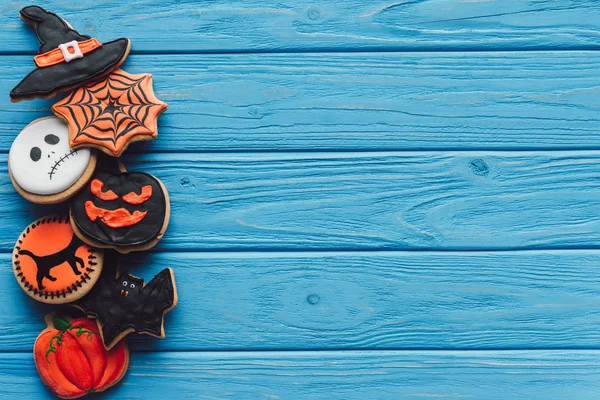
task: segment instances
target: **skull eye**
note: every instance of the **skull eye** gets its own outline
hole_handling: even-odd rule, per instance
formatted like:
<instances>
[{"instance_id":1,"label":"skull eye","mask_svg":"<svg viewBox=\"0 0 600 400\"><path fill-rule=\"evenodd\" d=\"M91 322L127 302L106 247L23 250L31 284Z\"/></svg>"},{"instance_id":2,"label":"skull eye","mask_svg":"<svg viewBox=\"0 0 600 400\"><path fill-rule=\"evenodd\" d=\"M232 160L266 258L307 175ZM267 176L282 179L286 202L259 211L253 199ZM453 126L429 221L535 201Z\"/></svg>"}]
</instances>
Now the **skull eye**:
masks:
<instances>
[{"instance_id":1,"label":"skull eye","mask_svg":"<svg viewBox=\"0 0 600 400\"><path fill-rule=\"evenodd\" d=\"M52 145L54 145L58 144L60 140L59 137L53 134L49 134L45 136L44 141L49 144Z\"/></svg>"},{"instance_id":2,"label":"skull eye","mask_svg":"<svg viewBox=\"0 0 600 400\"><path fill-rule=\"evenodd\" d=\"M133 288L131 289L135 288L135 284L132 283L130 286L130 288Z\"/></svg>"},{"instance_id":3,"label":"skull eye","mask_svg":"<svg viewBox=\"0 0 600 400\"><path fill-rule=\"evenodd\" d=\"M142 191L139 195L134 192L131 192L123 196L122 198L126 203L136 205L141 204L147 201L151 197L152 193L152 188L151 184L146 186L142 187Z\"/></svg>"},{"instance_id":4,"label":"skull eye","mask_svg":"<svg viewBox=\"0 0 600 400\"><path fill-rule=\"evenodd\" d=\"M122 285L126 287L128 283L126 282L128 281L123 281Z\"/></svg>"},{"instance_id":5,"label":"skull eye","mask_svg":"<svg viewBox=\"0 0 600 400\"><path fill-rule=\"evenodd\" d=\"M97 179L93 179L90 185L90 189L93 195L97 197L102 200L106 200L109 201L118 199L118 197L113 191L109 190L105 192L102 191L104 184L103 182Z\"/></svg>"},{"instance_id":6,"label":"skull eye","mask_svg":"<svg viewBox=\"0 0 600 400\"><path fill-rule=\"evenodd\" d=\"M34 162L38 162L36 161L40 160L42 153L40 148L38 147L33 147L30 151L30 157Z\"/></svg>"}]
</instances>

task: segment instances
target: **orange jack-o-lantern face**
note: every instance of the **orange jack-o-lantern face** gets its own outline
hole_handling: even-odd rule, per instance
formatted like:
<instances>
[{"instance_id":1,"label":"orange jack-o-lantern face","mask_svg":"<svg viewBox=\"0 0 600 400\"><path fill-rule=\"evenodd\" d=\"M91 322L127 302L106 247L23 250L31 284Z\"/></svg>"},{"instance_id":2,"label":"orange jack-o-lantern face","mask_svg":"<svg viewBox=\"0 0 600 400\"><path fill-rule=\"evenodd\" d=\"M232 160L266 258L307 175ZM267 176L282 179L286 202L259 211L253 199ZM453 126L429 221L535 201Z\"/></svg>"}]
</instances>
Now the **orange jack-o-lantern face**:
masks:
<instances>
[{"instance_id":1,"label":"orange jack-o-lantern face","mask_svg":"<svg viewBox=\"0 0 600 400\"><path fill-rule=\"evenodd\" d=\"M112 228L119 228L131 226L136 224L143 220L147 214L147 211L142 211L136 210L132 213L122 207L117 209L111 210L106 209L95 206L93 202L89 200L85 202L85 210L90 220L95 221L99 218L103 223ZM146 185L141 188L141 193L131 192L122 196L122 200L126 203L136 205L142 204L152 197L152 185ZM93 179L90 184L90 189L93 195L102 200L109 201L120 199L112 190L103 191L104 183L98 179Z\"/></svg>"},{"instance_id":2,"label":"orange jack-o-lantern face","mask_svg":"<svg viewBox=\"0 0 600 400\"><path fill-rule=\"evenodd\" d=\"M162 186L158 180L152 176L144 173L132 172L117 172L97 171L88 185L74 197L71 203L71 211L74 221L81 232L95 240L108 245L128 246L146 243L158 235L164 222L166 210L166 199Z\"/></svg>"}]
</instances>

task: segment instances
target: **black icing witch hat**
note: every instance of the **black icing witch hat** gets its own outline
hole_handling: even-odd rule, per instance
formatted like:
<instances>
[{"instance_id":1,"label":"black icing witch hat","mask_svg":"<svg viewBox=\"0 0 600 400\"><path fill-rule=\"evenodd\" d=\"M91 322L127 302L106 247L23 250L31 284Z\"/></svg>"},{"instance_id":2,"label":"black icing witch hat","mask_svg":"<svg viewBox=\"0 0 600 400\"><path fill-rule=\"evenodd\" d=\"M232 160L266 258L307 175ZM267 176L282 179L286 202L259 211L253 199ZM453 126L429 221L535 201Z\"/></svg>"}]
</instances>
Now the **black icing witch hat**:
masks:
<instances>
[{"instance_id":1,"label":"black icing witch hat","mask_svg":"<svg viewBox=\"0 0 600 400\"><path fill-rule=\"evenodd\" d=\"M23 79L10 93L11 101L15 102L26 99L35 98L46 98L54 96L58 92L67 91L86 83L103 77L119 66L129 54L130 42L128 38L122 38L103 44L89 36L83 35L74 30L63 20L55 14L47 11L37 6L30 6L21 9L20 16L27 24L34 28L40 45L38 55L33 59L37 67Z\"/></svg>"}]
</instances>

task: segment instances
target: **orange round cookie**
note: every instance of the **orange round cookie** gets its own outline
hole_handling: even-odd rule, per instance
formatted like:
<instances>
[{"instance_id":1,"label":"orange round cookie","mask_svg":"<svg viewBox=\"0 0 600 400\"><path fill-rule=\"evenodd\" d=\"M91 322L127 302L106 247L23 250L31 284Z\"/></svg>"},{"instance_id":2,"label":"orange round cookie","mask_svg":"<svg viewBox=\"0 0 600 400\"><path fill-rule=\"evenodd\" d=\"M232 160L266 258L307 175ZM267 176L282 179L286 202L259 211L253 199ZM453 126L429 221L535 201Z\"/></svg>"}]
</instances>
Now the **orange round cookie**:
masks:
<instances>
[{"instance_id":1,"label":"orange round cookie","mask_svg":"<svg viewBox=\"0 0 600 400\"><path fill-rule=\"evenodd\" d=\"M103 254L101 250L94 249L81 241L74 233L68 217L52 215L37 220L27 227L20 236L13 251L13 270L16 278L22 289L31 297L41 302L51 304L60 304L67 303L77 300L86 294L93 286L99 278L102 268Z\"/></svg>"}]
</instances>

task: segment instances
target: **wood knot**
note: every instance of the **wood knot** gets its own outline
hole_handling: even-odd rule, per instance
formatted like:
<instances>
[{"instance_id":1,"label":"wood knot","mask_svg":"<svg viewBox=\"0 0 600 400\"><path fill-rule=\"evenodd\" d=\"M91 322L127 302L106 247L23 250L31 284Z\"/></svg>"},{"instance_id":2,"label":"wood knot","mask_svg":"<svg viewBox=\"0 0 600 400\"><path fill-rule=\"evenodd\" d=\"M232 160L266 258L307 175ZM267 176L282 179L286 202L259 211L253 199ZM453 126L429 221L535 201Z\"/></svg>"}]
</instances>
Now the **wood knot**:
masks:
<instances>
[{"instance_id":1,"label":"wood knot","mask_svg":"<svg viewBox=\"0 0 600 400\"><path fill-rule=\"evenodd\" d=\"M183 177L180 181L181 186L186 187L188 187L190 184L190 179L186 177L184 179Z\"/></svg>"},{"instance_id":2,"label":"wood knot","mask_svg":"<svg viewBox=\"0 0 600 400\"><path fill-rule=\"evenodd\" d=\"M307 13L308 18L311 20L316 20L320 18L320 13L318 9L314 8L310 8Z\"/></svg>"},{"instance_id":3,"label":"wood knot","mask_svg":"<svg viewBox=\"0 0 600 400\"><path fill-rule=\"evenodd\" d=\"M307 297L307 302L312 305L314 305L318 304L320 300L320 296L316 294L312 294L308 296Z\"/></svg>"},{"instance_id":4,"label":"wood knot","mask_svg":"<svg viewBox=\"0 0 600 400\"><path fill-rule=\"evenodd\" d=\"M478 176L487 176L489 173L490 169L487 163L482 159L474 159L469 162L469 167L474 174Z\"/></svg>"}]
</instances>

